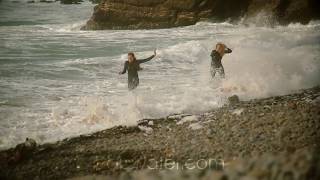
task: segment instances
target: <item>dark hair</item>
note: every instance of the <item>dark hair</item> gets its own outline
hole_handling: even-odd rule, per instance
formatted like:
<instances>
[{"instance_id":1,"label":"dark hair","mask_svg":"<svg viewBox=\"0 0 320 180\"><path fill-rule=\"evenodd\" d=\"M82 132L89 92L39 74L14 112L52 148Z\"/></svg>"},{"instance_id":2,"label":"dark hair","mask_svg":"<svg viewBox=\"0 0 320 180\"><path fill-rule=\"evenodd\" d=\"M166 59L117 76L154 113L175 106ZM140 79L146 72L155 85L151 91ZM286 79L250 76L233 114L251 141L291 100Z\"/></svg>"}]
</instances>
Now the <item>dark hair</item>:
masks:
<instances>
[{"instance_id":1,"label":"dark hair","mask_svg":"<svg viewBox=\"0 0 320 180\"><path fill-rule=\"evenodd\" d=\"M136 59L135 54L133 52L129 52L128 55L129 57L129 55L133 57L135 62Z\"/></svg>"},{"instance_id":2,"label":"dark hair","mask_svg":"<svg viewBox=\"0 0 320 180\"><path fill-rule=\"evenodd\" d=\"M132 52L130 52L129 51L128 56L132 56L134 60L135 63L136 59L136 58L134 53ZM142 70L141 66L140 68L140 63L139 65L138 63L136 67L138 71Z\"/></svg>"}]
</instances>

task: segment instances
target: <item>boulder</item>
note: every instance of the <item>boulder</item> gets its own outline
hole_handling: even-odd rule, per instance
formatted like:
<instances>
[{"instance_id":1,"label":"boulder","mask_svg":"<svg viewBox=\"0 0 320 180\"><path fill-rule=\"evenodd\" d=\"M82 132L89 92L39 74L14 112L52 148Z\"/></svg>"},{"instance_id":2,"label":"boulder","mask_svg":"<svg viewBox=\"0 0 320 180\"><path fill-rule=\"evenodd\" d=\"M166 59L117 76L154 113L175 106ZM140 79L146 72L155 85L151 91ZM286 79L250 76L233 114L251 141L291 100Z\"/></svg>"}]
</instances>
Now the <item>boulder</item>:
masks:
<instances>
[{"instance_id":1,"label":"boulder","mask_svg":"<svg viewBox=\"0 0 320 180\"><path fill-rule=\"evenodd\" d=\"M37 148L37 144L36 141L30 138L26 138L26 141L23 143L16 145L16 147L10 153L10 155L7 160L9 164L14 164L18 163L23 160L28 159L36 149Z\"/></svg>"},{"instance_id":2,"label":"boulder","mask_svg":"<svg viewBox=\"0 0 320 180\"><path fill-rule=\"evenodd\" d=\"M233 95L233 96L228 97L228 101L230 105L234 105L239 103L240 101L238 96L237 95Z\"/></svg>"}]
</instances>

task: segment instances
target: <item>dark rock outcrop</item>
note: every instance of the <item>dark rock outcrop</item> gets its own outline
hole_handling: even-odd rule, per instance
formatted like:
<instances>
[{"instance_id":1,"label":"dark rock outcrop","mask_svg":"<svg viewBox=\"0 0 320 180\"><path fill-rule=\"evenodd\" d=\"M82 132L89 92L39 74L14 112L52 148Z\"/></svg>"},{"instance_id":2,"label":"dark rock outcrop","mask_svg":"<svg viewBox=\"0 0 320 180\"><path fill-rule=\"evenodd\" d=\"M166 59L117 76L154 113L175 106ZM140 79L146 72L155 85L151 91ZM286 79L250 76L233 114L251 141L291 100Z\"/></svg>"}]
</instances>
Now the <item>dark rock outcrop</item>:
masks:
<instances>
[{"instance_id":1,"label":"dark rock outcrop","mask_svg":"<svg viewBox=\"0 0 320 180\"><path fill-rule=\"evenodd\" d=\"M236 2L229 0L155 0L151 1L147 0L130 0L126 1L122 0L104 0L94 8L94 12L92 17L83 29L99 30L102 29L138 29L145 28L149 29L156 28L165 28L190 25L194 24L200 20L215 17L220 19L224 19L228 17L240 17L243 13L242 9L245 9L248 5L248 0L240 0ZM230 9L227 12L226 9Z\"/></svg>"},{"instance_id":2,"label":"dark rock outcrop","mask_svg":"<svg viewBox=\"0 0 320 180\"><path fill-rule=\"evenodd\" d=\"M305 24L309 22L310 20L315 19L320 19L320 5L318 0L252 0L248 8L247 15L248 17L252 17L258 15L262 11L272 16L275 20L281 24L287 24L293 22L297 22Z\"/></svg>"},{"instance_id":3,"label":"dark rock outcrop","mask_svg":"<svg viewBox=\"0 0 320 180\"><path fill-rule=\"evenodd\" d=\"M264 11L272 16L279 22L284 24L294 22L308 23L311 19L319 19L320 15L319 1L315 0L236 0L238 1L230 0L152 0L103 0L94 8L94 12L92 17L82 29L87 30L116 29L142 29L165 28L181 26L192 25L201 20L205 20L211 18L218 20L224 20L229 19L236 20L242 17L250 17L255 16L262 11Z\"/></svg>"},{"instance_id":4,"label":"dark rock outcrop","mask_svg":"<svg viewBox=\"0 0 320 180\"><path fill-rule=\"evenodd\" d=\"M233 96L228 97L228 100L230 105L234 105L240 102L239 97L237 95L233 95Z\"/></svg>"},{"instance_id":5,"label":"dark rock outcrop","mask_svg":"<svg viewBox=\"0 0 320 180\"><path fill-rule=\"evenodd\" d=\"M36 148L37 146L37 145L36 141L30 138L26 138L26 141L23 143L16 145L17 146L13 149L12 149L6 153L6 157L4 158L3 156L0 158L3 163L6 163L10 165L16 164L22 161L23 160L28 159Z\"/></svg>"},{"instance_id":6,"label":"dark rock outcrop","mask_svg":"<svg viewBox=\"0 0 320 180\"><path fill-rule=\"evenodd\" d=\"M60 0L60 3L63 4L79 4L84 1L82 0Z\"/></svg>"}]
</instances>

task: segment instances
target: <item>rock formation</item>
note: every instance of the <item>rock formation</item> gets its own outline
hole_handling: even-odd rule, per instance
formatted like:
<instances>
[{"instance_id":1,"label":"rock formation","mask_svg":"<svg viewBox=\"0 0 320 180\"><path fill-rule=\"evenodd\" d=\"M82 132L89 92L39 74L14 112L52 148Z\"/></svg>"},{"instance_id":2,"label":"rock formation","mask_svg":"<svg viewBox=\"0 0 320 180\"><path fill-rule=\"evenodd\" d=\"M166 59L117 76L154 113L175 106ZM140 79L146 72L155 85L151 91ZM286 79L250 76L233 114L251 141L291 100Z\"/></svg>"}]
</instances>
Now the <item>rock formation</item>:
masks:
<instances>
[{"instance_id":1,"label":"rock formation","mask_svg":"<svg viewBox=\"0 0 320 180\"><path fill-rule=\"evenodd\" d=\"M255 16L262 11L267 13L273 16L275 20L276 20L281 24L287 24L293 22L297 22L305 24L314 19L319 19L320 17L320 1L314 0L252 0L249 6L248 7L247 13L247 17L250 17Z\"/></svg>"},{"instance_id":2,"label":"rock formation","mask_svg":"<svg viewBox=\"0 0 320 180\"><path fill-rule=\"evenodd\" d=\"M227 19L236 20L242 17L248 17L255 16L262 11L270 14L276 18L279 22L284 24L294 22L308 23L311 19L320 19L320 14L319 1L315 0L236 0L238 1L230 0L151 0L103 0L94 8L94 12L91 18L82 29L87 30L118 29L142 29L165 28L181 26L192 25L199 21L211 18L218 20L225 20Z\"/></svg>"}]
</instances>

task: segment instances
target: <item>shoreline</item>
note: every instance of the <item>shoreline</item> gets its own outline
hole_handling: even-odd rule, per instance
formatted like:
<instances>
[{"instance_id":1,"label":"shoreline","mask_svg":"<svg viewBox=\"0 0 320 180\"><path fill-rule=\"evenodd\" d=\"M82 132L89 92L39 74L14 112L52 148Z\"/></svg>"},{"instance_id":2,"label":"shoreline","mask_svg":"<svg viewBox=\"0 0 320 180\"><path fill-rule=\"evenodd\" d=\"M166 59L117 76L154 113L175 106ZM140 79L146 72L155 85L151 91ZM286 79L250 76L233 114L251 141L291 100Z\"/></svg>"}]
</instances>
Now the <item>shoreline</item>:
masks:
<instances>
[{"instance_id":1,"label":"shoreline","mask_svg":"<svg viewBox=\"0 0 320 180\"><path fill-rule=\"evenodd\" d=\"M117 177L125 172L134 173L138 170L147 170L154 162L162 162L168 159L185 166L191 159L195 162L201 160L220 160L229 164L237 159L258 157L269 153L278 155L283 153L292 154L303 151L309 154L319 148L320 130L320 85L313 88L302 90L294 94L245 101L235 102L199 115L174 115L159 119L147 119L139 121L138 126L132 127L119 126L94 133L71 138L67 138L61 141L39 145L19 161L9 164L8 159L13 156L14 148L0 151L0 179L60 179L96 175L112 176Z\"/></svg>"}]
</instances>

